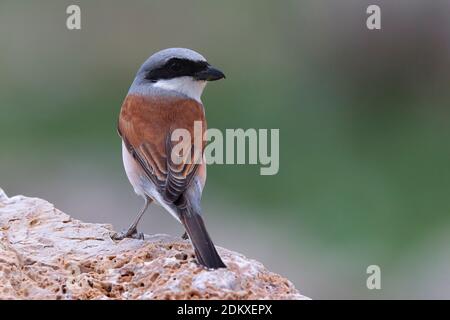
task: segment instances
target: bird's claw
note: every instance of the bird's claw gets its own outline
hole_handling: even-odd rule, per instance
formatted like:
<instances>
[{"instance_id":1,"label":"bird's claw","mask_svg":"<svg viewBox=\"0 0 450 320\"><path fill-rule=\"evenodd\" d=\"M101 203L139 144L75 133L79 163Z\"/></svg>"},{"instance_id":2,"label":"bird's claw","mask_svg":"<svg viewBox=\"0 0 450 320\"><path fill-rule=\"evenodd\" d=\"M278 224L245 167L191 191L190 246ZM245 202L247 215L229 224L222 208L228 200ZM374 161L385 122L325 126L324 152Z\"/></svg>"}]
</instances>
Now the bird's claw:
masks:
<instances>
[{"instance_id":1,"label":"bird's claw","mask_svg":"<svg viewBox=\"0 0 450 320\"><path fill-rule=\"evenodd\" d=\"M120 232L118 232L111 236L112 239L115 240L122 240L126 238L138 239L139 240L144 240L144 234L141 232L137 232L137 230L136 229L132 230L124 230Z\"/></svg>"}]
</instances>

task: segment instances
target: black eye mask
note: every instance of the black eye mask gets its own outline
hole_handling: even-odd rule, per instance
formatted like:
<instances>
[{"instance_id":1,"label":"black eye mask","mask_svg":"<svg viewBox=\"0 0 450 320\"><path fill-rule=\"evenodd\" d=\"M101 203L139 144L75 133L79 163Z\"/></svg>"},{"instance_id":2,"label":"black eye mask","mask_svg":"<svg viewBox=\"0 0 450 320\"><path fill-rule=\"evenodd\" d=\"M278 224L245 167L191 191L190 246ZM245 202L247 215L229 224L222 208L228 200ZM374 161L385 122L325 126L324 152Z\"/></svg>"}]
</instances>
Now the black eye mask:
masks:
<instances>
[{"instance_id":1,"label":"black eye mask","mask_svg":"<svg viewBox=\"0 0 450 320\"><path fill-rule=\"evenodd\" d=\"M161 79L171 79L179 77L187 76L191 76L193 77L200 72L207 69L209 65L206 61L194 61L186 59L176 58L171 58L162 66L158 68L149 71L146 75L145 79L155 82Z\"/></svg>"}]
</instances>

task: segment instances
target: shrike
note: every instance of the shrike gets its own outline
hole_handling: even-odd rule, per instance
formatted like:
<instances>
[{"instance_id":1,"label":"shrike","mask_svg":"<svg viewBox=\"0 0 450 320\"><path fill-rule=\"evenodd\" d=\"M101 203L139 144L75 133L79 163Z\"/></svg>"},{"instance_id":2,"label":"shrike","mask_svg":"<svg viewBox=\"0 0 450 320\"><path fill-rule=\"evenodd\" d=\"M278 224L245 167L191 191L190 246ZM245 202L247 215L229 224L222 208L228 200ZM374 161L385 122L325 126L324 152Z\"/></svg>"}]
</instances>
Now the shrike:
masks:
<instances>
[{"instance_id":1,"label":"shrike","mask_svg":"<svg viewBox=\"0 0 450 320\"><path fill-rule=\"evenodd\" d=\"M181 164L172 162L171 152L176 144L170 137L175 129L186 129L192 137L191 145L194 149L194 121L201 121L203 133L206 129L206 121L201 96L207 82L225 78L223 73L209 64L203 56L192 50L181 48L170 48L155 53L140 67L121 108L118 126L118 131L122 139L123 162L127 176L136 193L145 199L145 205L127 231L116 234L112 238L118 240L128 237L143 238L143 235L137 232L137 224L152 201L158 203L182 223L194 248L197 260L201 265L212 269L226 267L217 252L204 224L201 214L200 202L203 188L206 180L206 165L204 161L196 163L190 153ZM200 151L203 156L204 146L202 138Z\"/></svg>"}]
</instances>

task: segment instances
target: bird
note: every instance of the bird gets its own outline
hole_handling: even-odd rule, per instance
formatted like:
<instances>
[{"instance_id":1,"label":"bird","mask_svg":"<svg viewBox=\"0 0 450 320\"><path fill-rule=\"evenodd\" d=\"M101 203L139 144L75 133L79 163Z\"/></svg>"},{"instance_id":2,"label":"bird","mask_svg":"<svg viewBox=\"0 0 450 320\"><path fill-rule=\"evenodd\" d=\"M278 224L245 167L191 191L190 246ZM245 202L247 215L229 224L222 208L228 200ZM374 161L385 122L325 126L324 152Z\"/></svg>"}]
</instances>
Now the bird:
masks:
<instances>
[{"instance_id":1,"label":"bird","mask_svg":"<svg viewBox=\"0 0 450 320\"><path fill-rule=\"evenodd\" d=\"M144 234L137 232L137 226L148 207L153 202L160 205L184 226L185 232L183 239L189 238L194 249L196 259L199 264L208 269L226 268L209 235L202 217L201 198L206 179L206 165L203 155L205 145L203 138L200 147L200 161L192 161L198 160L198 156L194 159L195 148L193 139L187 142L192 148L183 155L179 154L182 163L175 163L171 155L177 142L171 140L172 133L177 129L183 129L194 135L194 122L198 121L202 126L202 135L206 129L205 109L200 98L207 83L225 78L224 73L210 64L203 56L194 50L183 48L168 48L155 53L148 58L139 69L121 107L118 123L118 132L122 140L122 158L126 174L136 194L144 198L145 202L144 206L128 229L111 236L115 240L121 240L128 237L142 239Z\"/></svg>"}]
</instances>

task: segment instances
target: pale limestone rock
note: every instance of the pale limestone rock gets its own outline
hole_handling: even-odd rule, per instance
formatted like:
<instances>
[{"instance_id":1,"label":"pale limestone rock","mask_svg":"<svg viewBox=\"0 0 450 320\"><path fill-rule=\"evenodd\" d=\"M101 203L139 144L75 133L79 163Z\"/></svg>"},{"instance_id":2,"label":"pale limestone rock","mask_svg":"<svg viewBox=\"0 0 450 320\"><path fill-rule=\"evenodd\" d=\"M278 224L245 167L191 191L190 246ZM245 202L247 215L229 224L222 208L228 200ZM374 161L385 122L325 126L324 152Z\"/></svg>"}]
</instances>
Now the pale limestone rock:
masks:
<instances>
[{"instance_id":1,"label":"pale limestone rock","mask_svg":"<svg viewBox=\"0 0 450 320\"><path fill-rule=\"evenodd\" d=\"M265 269L261 263L247 258L242 255L222 248L217 248L228 268L211 271L203 269L196 264L190 242L166 235L145 236L145 240L126 239L119 242L112 241L110 236L113 232L111 225L86 223L73 219L44 200L19 196L8 198L0 188L0 299L307 299L298 292L288 280Z\"/></svg>"}]
</instances>

